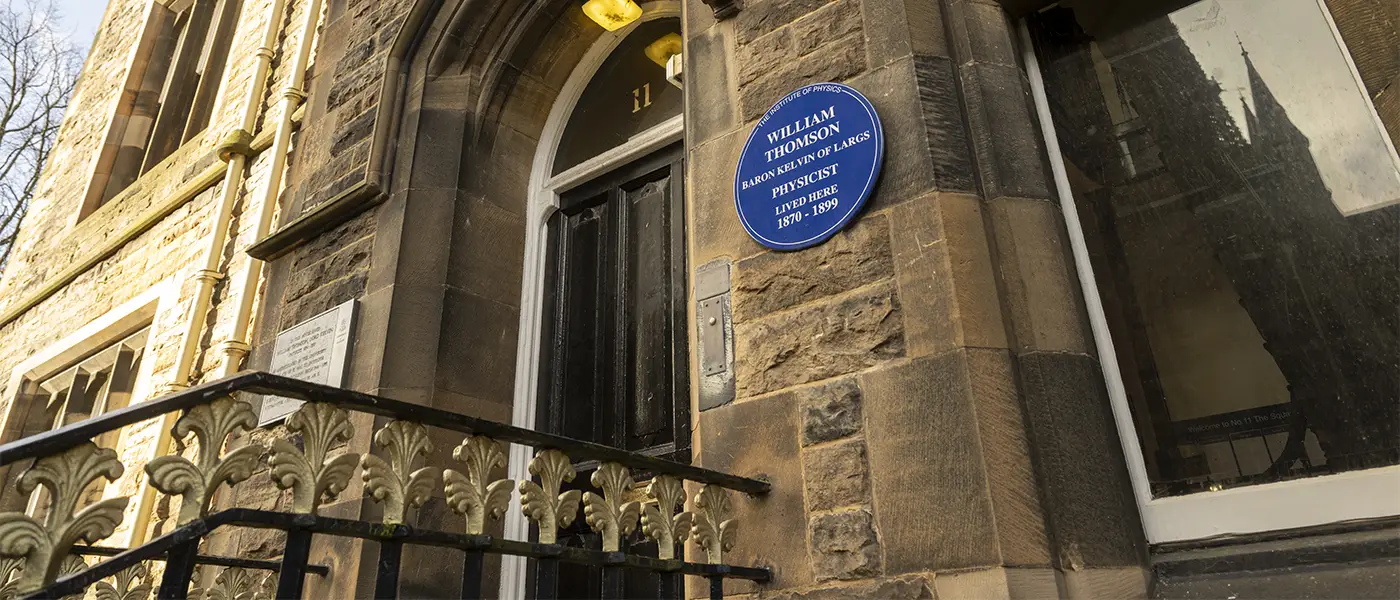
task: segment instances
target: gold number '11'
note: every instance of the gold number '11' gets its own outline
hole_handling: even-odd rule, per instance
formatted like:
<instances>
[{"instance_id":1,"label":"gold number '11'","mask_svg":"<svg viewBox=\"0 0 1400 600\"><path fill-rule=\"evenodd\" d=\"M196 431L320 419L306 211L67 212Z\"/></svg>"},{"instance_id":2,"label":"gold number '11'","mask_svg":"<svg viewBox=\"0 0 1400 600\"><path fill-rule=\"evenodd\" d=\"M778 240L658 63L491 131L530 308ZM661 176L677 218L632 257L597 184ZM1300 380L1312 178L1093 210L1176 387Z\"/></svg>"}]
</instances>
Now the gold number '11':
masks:
<instances>
[{"instance_id":1,"label":"gold number '11'","mask_svg":"<svg viewBox=\"0 0 1400 600\"><path fill-rule=\"evenodd\" d=\"M644 107L649 107L652 103L650 92L650 84L648 83L641 88L633 89L634 101L634 108L633 113L640 112Z\"/></svg>"}]
</instances>

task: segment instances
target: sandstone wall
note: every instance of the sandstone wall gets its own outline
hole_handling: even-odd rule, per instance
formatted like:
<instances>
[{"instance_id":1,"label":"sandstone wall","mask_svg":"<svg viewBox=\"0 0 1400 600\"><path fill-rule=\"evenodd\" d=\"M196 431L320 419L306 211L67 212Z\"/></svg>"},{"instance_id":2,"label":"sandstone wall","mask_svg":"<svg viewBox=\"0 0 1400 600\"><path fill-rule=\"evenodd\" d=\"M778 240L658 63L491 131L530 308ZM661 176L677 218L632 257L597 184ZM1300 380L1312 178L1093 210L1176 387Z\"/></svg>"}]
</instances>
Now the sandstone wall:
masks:
<instances>
[{"instance_id":1,"label":"sandstone wall","mask_svg":"<svg viewBox=\"0 0 1400 600\"><path fill-rule=\"evenodd\" d=\"M1013 25L997 3L972 0L748 0L739 15L718 24L701 0L686 1L688 196L692 267L729 263L735 339L733 402L698 413L697 442L704 467L772 478L772 496L739 501L740 538L732 562L770 565L778 573L774 586L731 585L730 592L787 590L790 597L1123 597L1144 593L1141 536L1120 450L1090 340L1058 205L1053 201ZM879 109L887 140L883 175L861 218L824 245L793 253L768 252L744 234L733 209L732 178L741 149L759 116L773 103L798 86L821 81L845 82L863 92Z\"/></svg>"},{"instance_id":2,"label":"sandstone wall","mask_svg":"<svg viewBox=\"0 0 1400 600\"><path fill-rule=\"evenodd\" d=\"M211 126L100 208L79 222L78 214L100 145L107 136L123 81L133 61L132 51L150 8L150 0L112 0L100 28L29 214L25 218L16 250L0 282L0 313L19 305L70 267L93 257L99 248L118 239L206 169L223 167L212 151L225 134L238 125L271 0L245 0ZM155 361L152 377L143 388L155 394L172 382L174 365L197 285L190 279L200 267L223 183L217 183L146 228L64 286L0 328L0 386L8 384L12 370L24 360L161 282L172 281L179 287L178 299L155 316L146 359ZM264 154L251 161L233 216L229 242L222 251L225 282L239 279L249 263L242 250L252 242L256 206L250 206L268 184L269 157ZM275 124L277 102L290 77L287 66L300 37L306 0L291 0L265 97L255 100L272 108L260 117L260 123ZM133 495L141 489L143 463L153 456L158 420L129 427L118 447L127 473L107 494ZM228 337L237 300L226 282L216 286L214 302L195 365L195 382L219 367L222 356L209 348ZM137 502L131 502L126 522L113 540L124 541ZM0 414L7 410L13 390L0 390Z\"/></svg>"}]
</instances>

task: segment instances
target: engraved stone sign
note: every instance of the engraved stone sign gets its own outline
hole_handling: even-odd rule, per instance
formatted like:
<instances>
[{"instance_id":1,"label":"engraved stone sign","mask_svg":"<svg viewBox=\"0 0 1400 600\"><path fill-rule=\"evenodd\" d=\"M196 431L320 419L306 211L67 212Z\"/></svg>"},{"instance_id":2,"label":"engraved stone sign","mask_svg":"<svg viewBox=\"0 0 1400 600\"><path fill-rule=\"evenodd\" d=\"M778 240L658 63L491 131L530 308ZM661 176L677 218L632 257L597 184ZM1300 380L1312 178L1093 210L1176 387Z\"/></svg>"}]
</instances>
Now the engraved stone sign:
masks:
<instances>
[{"instance_id":1,"label":"engraved stone sign","mask_svg":"<svg viewBox=\"0 0 1400 600\"><path fill-rule=\"evenodd\" d=\"M343 385L349 357L350 341L357 301L351 300L281 332L276 339L269 372L309 382L335 386ZM269 395L263 398L259 421L264 425L280 420L293 412L303 403L299 400Z\"/></svg>"}]
</instances>

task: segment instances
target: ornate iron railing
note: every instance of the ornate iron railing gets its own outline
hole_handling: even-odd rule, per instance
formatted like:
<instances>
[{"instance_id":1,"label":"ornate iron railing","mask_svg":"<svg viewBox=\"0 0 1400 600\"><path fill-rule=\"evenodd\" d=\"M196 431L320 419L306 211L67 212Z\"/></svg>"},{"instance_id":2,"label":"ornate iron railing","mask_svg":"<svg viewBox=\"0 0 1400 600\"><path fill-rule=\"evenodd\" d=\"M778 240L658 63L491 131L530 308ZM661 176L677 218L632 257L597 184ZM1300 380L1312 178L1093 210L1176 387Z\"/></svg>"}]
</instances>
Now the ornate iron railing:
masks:
<instances>
[{"instance_id":1,"label":"ornate iron railing","mask_svg":"<svg viewBox=\"0 0 1400 600\"><path fill-rule=\"evenodd\" d=\"M621 598L625 571L648 571L660 575L660 598L682 598L682 575L708 578L711 597L721 597L724 578L769 581L768 569L727 565L723 561L734 540L730 490L758 496L769 492L768 483L587 442L511 426L434 408L257 372L246 372L0 446L0 468L33 459L16 484L22 495L44 486L49 502L42 522L22 513L0 513L0 556L11 560L0 566L0 597L63 598L98 586L102 598L147 598L150 561L165 561L157 598L187 599L197 564L224 566L210 597L300 599L307 574L328 575L326 567L307 564L313 535L359 538L380 545L375 598L396 598L403 545L421 545L455 549L463 553L462 599L481 597L485 554L513 555L534 559L537 599L556 597L560 561L601 567L603 597ZM177 411L184 411L172 430L175 439L194 438L198 445L192 459L179 454L158 458L145 465L148 485L180 500L176 529L133 549L94 546L119 528L129 497L113 497L80 506L85 490L98 479L117 480L125 469L114 452L90 442L101 434ZM276 529L287 533L281 561L200 555L199 543L214 531L229 527ZM307 401L285 424L299 440L277 439L267 449L252 443L225 450L231 438L258 425L251 404L237 397L238 393L269 394ZM214 492L248 479L266 464L276 486L292 492L291 512L235 508L213 511ZM318 515L321 507L345 490L358 469L367 495L384 505L380 523ZM465 532L425 530L405 523L406 510L421 505L440 488L450 508L465 517ZM537 543L487 536L487 520L502 517L517 486L523 513L537 528ZM372 438L385 456L336 452L353 434L350 411L391 418ZM465 434L453 453L459 469L412 468L432 451L429 426ZM518 443L536 449L527 481L492 480L491 472L505 465L502 443ZM601 550L558 545L557 533L576 519L581 509L585 523L602 538ZM563 489L576 475L575 460L598 462L590 481L602 494ZM624 538L637 528L659 547L655 558L628 553ZM676 550L689 536L702 548L705 562L686 562ZM633 469L652 475L643 500L632 499ZM684 480L700 484L690 511L685 511ZM91 567L80 556L106 558ZM247 570L269 571L261 581Z\"/></svg>"}]
</instances>

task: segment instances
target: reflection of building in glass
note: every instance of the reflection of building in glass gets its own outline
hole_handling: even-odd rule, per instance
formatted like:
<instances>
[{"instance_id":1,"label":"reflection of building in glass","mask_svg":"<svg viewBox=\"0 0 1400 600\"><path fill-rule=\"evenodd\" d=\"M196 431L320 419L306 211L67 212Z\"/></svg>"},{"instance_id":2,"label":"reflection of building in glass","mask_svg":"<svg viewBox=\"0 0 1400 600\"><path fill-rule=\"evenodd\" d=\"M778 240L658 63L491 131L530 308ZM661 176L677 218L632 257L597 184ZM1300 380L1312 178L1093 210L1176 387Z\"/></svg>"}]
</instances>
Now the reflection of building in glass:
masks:
<instances>
[{"instance_id":1,"label":"reflection of building in glass","mask_svg":"<svg viewBox=\"0 0 1400 600\"><path fill-rule=\"evenodd\" d=\"M1128 389L1161 493L1182 493L1195 488L1275 480L1286 475L1348 470L1394 464L1399 378L1395 300L1400 294L1397 276L1397 209L1392 207L1345 217L1336 208L1311 154L1309 139L1295 125L1242 46L1251 97L1242 101L1246 122L1237 124L1222 100L1220 84L1208 77L1170 19L1163 18L1119 34L1092 40L1079 29L1070 10L1046 13L1044 29L1059 38L1050 44L1047 82L1065 153L1095 256L1111 323L1125 342L1118 346Z\"/></svg>"}]
</instances>

